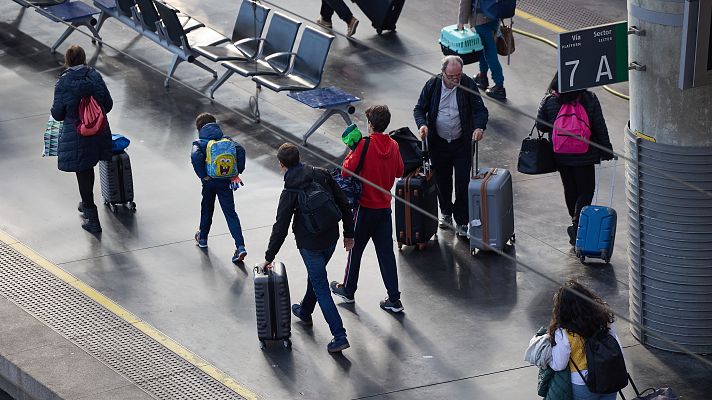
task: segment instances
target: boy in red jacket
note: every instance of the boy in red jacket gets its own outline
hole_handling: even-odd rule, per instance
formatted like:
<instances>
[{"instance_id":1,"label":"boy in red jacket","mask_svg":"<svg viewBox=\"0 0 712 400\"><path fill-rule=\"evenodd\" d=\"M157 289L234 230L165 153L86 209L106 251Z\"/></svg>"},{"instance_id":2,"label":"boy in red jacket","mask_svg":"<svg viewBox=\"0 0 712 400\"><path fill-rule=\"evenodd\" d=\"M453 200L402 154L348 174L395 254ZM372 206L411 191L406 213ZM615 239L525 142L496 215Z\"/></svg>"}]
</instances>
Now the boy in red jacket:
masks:
<instances>
[{"instance_id":1,"label":"boy in red jacket","mask_svg":"<svg viewBox=\"0 0 712 400\"><path fill-rule=\"evenodd\" d=\"M397 143L384 132L389 125L391 115L386 105L371 106L365 113L368 121L368 132L370 136L370 143L359 175L364 179L362 193L354 213L355 229L355 244L349 254L343 283L331 282L331 291L349 303L354 302L362 255L368 241L373 240L383 280L389 296L379 303L382 309L393 312L401 312L403 308L400 298L395 256L393 249L392 230L391 190L396 179L402 175L404 166ZM361 140L355 149L350 152L343 162L342 175L347 176L356 169L362 153L365 141ZM379 188L373 187L374 183Z\"/></svg>"}]
</instances>

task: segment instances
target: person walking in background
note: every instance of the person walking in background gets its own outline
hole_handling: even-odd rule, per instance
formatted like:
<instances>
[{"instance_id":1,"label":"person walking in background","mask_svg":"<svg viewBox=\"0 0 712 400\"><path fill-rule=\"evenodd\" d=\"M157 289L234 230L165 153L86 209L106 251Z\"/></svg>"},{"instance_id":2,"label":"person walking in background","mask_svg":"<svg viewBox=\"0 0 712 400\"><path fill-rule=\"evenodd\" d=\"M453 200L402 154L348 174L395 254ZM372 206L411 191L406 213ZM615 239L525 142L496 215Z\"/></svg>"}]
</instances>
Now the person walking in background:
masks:
<instances>
[{"instance_id":1,"label":"person walking in background","mask_svg":"<svg viewBox=\"0 0 712 400\"><path fill-rule=\"evenodd\" d=\"M343 0L322 0L321 4L320 16L317 20L317 24L329 30L333 29L332 18L334 11L347 25L347 32L346 36L349 37L353 36L359 23L359 20L355 18L350 10Z\"/></svg>"},{"instance_id":2,"label":"person walking in background","mask_svg":"<svg viewBox=\"0 0 712 400\"><path fill-rule=\"evenodd\" d=\"M231 260L234 263L242 262L247 255L244 239L239 218L235 209L233 190L239 186L239 176L245 169L245 150L241 145L224 135L214 116L208 113L200 113L195 122L200 138L192 143L191 162L195 172L202 184L202 194L199 230L195 234L196 244L201 248L208 248L207 240L213 217L216 195L219 202L235 244L236 248ZM235 159L228 161L217 160L227 171L231 168L236 170L237 176L233 178L221 178L211 177L208 173L208 168L206 160L206 152L210 141L218 141L222 139L229 139L234 148Z\"/></svg>"},{"instance_id":3,"label":"person walking in background","mask_svg":"<svg viewBox=\"0 0 712 400\"><path fill-rule=\"evenodd\" d=\"M403 311L399 288L392 233L393 227L390 191L398 177L402 176L404 167L397 143L385 132L390 122L391 115L387 106L377 105L368 108L365 113L368 121L369 146L360 173L363 179L377 186L378 188L364 182L361 195L355 211L355 245L349 254L343 283L331 282L331 291L349 303L353 303L358 281L362 255L368 242L373 240L382 277L387 290L387 298L379 303L382 309L392 312L399 312ZM350 176L357 169L366 141L361 139L356 148L349 153L343 162L342 176Z\"/></svg>"},{"instance_id":4,"label":"person walking in background","mask_svg":"<svg viewBox=\"0 0 712 400\"><path fill-rule=\"evenodd\" d=\"M572 224L567 229L570 244L574 246L577 233L579 217L582 208L591 204L595 190L595 164L599 164L603 160L611 160L614 156L605 121L600 103L595 94L587 90L581 90L563 93L558 93L558 74L555 74L540 105L537 116L537 129L548 134L553 143L551 126L555 123L563 105L581 103L589 120L590 142L600 145L609 150L604 151L595 146L589 145L588 150L583 153L569 154L554 151L554 157L557 168L560 174L564 190L565 201Z\"/></svg>"},{"instance_id":5,"label":"person walking in background","mask_svg":"<svg viewBox=\"0 0 712 400\"><path fill-rule=\"evenodd\" d=\"M586 340L603 329L607 331L617 340L620 347L620 342L615 332L613 312L608 306L596 293L575 281L569 280L555 293L551 322L548 328L548 332L552 347L552 358L549 366L556 371L569 370L571 374L571 380L573 392L573 400L615 400L618 393L602 394L591 393L586 385L584 378L588 376L587 361L585 347Z\"/></svg>"},{"instance_id":6,"label":"person walking in background","mask_svg":"<svg viewBox=\"0 0 712 400\"><path fill-rule=\"evenodd\" d=\"M479 0L460 0L459 6L458 23L458 29L463 30L465 24L469 23L470 27L474 29L480 37L484 49L479 61L480 72L473 78L475 82L480 89L485 90L486 95L497 100L502 101L506 99L506 91L504 87L504 78L502 66L499 60L495 40L495 35L499 28L499 20L492 20L484 15L479 6ZM489 87L488 72L491 69L494 86Z\"/></svg>"},{"instance_id":7,"label":"person walking in background","mask_svg":"<svg viewBox=\"0 0 712 400\"><path fill-rule=\"evenodd\" d=\"M288 233L290 223L295 215L292 225L297 247L306 267L308 276L306 292L301 303L292 305L292 313L306 325L312 325L312 315L317 301L334 337L327 346L329 353L338 352L350 347L342 320L329 291L329 284L326 267L335 250L339 236L337 220L317 233L312 233L300 217L302 213L299 202L300 190L315 181L321 188L331 196L341 213L343 225L344 247L348 252L354 247L354 225L351 207L341 189L326 170L301 163L298 149L294 144L286 143L279 147L277 154L280 166L284 174L284 189L280 196L276 218L265 254L265 261L261 264L260 269L272 264Z\"/></svg>"},{"instance_id":8,"label":"person walking in background","mask_svg":"<svg viewBox=\"0 0 712 400\"><path fill-rule=\"evenodd\" d=\"M454 215L458 235L466 236L469 219L468 198L468 187L472 165L471 140L479 141L483 138L488 119L488 111L478 93L477 87L472 79L463 73L463 60L457 56L447 56L442 60L441 73L427 81L414 108L414 117L422 140L428 137L431 160L436 180L441 214L440 227L447 230L452 224ZM455 202L452 201L453 183L453 168L455 185ZM470 90L463 90L459 85Z\"/></svg>"},{"instance_id":9,"label":"person walking in background","mask_svg":"<svg viewBox=\"0 0 712 400\"><path fill-rule=\"evenodd\" d=\"M81 198L78 208L86 220L81 227L94 234L102 231L98 215L98 210L93 199L93 189L95 178L94 167L99 160L110 161L112 145L111 133L108 120L99 132L91 136L81 136L77 130L79 119L79 104L82 99L89 96L94 98L105 114L111 111L113 103L110 93L99 72L86 65L86 55L84 49L77 45L72 45L67 50L64 57L65 70L61 73L55 87L51 116L58 121L64 121L58 143L58 169L67 172L75 172Z\"/></svg>"}]
</instances>

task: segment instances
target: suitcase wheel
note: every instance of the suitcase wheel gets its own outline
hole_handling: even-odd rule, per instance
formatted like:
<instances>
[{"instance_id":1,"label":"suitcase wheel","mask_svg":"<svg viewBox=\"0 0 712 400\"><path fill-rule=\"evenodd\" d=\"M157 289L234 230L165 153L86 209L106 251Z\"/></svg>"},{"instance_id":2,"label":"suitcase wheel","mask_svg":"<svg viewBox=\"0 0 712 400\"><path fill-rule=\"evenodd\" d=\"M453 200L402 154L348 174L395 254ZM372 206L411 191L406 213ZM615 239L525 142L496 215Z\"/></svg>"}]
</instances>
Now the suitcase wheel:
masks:
<instances>
[{"instance_id":1,"label":"suitcase wheel","mask_svg":"<svg viewBox=\"0 0 712 400\"><path fill-rule=\"evenodd\" d=\"M403 246L404 245L400 242L398 242L398 249L401 250Z\"/></svg>"},{"instance_id":2,"label":"suitcase wheel","mask_svg":"<svg viewBox=\"0 0 712 400\"><path fill-rule=\"evenodd\" d=\"M264 350L266 346L266 342L263 340L259 340L259 346L261 350Z\"/></svg>"},{"instance_id":3,"label":"suitcase wheel","mask_svg":"<svg viewBox=\"0 0 712 400\"><path fill-rule=\"evenodd\" d=\"M111 203L108 204L108 205L111 211L111 212L116 213L118 212L118 208L115 204Z\"/></svg>"},{"instance_id":4,"label":"suitcase wheel","mask_svg":"<svg viewBox=\"0 0 712 400\"><path fill-rule=\"evenodd\" d=\"M381 30L383 29L377 29L376 31L378 35L381 35L383 31Z\"/></svg>"},{"instance_id":5,"label":"suitcase wheel","mask_svg":"<svg viewBox=\"0 0 712 400\"><path fill-rule=\"evenodd\" d=\"M132 212L136 212L136 203L132 201L128 205L129 208Z\"/></svg>"},{"instance_id":6,"label":"suitcase wheel","mask_svg":"<svg viewBox=\"0 0 712 400\"><path fill-rule=\"evenodd\" d=\"M291 349L292 347L292 343L290 339L287 339L283 340L283 346L287 349Z\"/></svg>"}]
</instances>

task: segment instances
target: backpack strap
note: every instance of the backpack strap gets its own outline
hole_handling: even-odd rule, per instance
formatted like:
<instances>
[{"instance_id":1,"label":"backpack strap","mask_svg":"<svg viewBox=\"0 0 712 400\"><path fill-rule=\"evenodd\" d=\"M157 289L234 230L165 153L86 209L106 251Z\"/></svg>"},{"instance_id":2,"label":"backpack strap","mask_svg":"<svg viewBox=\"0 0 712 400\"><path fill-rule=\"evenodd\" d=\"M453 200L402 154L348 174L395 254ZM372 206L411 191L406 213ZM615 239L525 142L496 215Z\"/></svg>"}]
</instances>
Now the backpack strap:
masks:
<instances>
[{"instance_id":1,"label":"backpack strap","mask_svg":"<svg viewBox=\"0 0 712 400\"><path fill-rule=\"evenodd\" d=\"M353 174L358 175L362 169L366 154L367 151L370 143L370 136L364 137L364 141L365 140L362 152L360 156L359 162Z\"/></svg>"},{"instance_id":2,"label":"backpack strap","mask_svg":"<svg viewBox=\"0 0 712 400\"><path fill-rule=\"evenodd\" d=\"M573 359L574 358L569 357L569 359L574 366L578 373L581 377L585 384L586 383L587 383L586 379L583 375L581 371L576 364Z\"/></svg>"}]
</instances>

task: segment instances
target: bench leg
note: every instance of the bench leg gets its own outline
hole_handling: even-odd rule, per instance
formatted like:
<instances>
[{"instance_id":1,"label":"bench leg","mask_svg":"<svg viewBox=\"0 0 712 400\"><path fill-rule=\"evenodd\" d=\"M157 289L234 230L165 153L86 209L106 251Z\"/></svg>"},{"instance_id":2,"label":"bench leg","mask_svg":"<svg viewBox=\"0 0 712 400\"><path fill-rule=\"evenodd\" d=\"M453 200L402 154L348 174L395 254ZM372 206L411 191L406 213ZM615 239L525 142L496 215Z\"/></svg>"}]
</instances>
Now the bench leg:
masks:
<instances>
[{"instance_id":1,"label":"bench leg","mask_svg":"<svg viewBox=\"0 0 712 400\"><path fill-rule=\"evenodd\" d=\"M229 77L233 74L234 74L234 71L227 69L225 73L210 87L209 92L210 97L214 99L214 93L222 84L226 82Z\"/></svg>"},{"instance_id":2,"label":"bench leg","mask_svg":"<svg viewBox=\"0 0 712 400\"><path fill-rule=\"evenodd\" d=\"M209 72L213 75L213 79L217 79L217 72L200 61L198 60L193 60L193 64L194 64L205 70Z\"/></svg>"},{"instance_id":3,"label":"bench leg","mask_svg":"<svg viewBox=\"0 0 712 400\"><path fill-rule=\"evenodd\" d=\"M255 123L260 123L261 121L259 107L259 95L261 91L261 85L256 83L256 88L255 95L250 97L249 104Z\"/></svg>"},{"instance_id":4,"label":"bench leg","mask_svg":"<svg viewBox=\"0 0 712 400\"><path fill-rule=\"evenodd\" d=\"M101 11L100 15L99 16L98 21L95 27L97 33L97 35L106 19L108 19L111 15L109 14L105 11Z\"/></svg>"},{"instance_id":5,"label":"bench leg","mask_svg":"<svg viewBox=\"0 0 712 400\"><path fill-rule=\"evenodd\" d=\"M59 45L68 38L73 31L77 28L77 25L73 23L70 27L68 27L53 45L50 49L50 53L55 53Z\"/></svg>"},{"instance_id":6,"label":"bench leg","mask_svg":"<svg viewBox=\"0 0 712 400\"><path fill-rule=\"evenodd\" d=\"M164 87L168 88L169 86L170 81L178 65L179 64L183 61L178 55L174 55L173 58L172 63L168 70L166 79L164 83Z\"/></svg>"},{"instance_id":7,"label":"bench leg","mask_svg":"<svg viewBox=\"0 0 712 400\"><path fill-rule=\"evenodd\" d=\"M92 19L93 20L86 24L85 25L92 34L94 39L92 39L92 43L97 43L100 47L102 44L102 39L99 34L98 29L93 25L97 23L96 20ZM94 22L94 24L91 23Z\"/></svg>"},{"instance_id":8,"label":"bench leg","mask_svg":"<svg viewBox=\"0 0 712 400\"><path fill-rule=\"evenodd\" d=\"M303 136L303 140L302 144L307 147L307 141L310 136L333 115L337 114L341 115L348 127L352 122L348 112L350 104L344 106L340 106L336 108L327 108L324 112L314 123L307 131Z\"/></svg>"}]
</instances>

